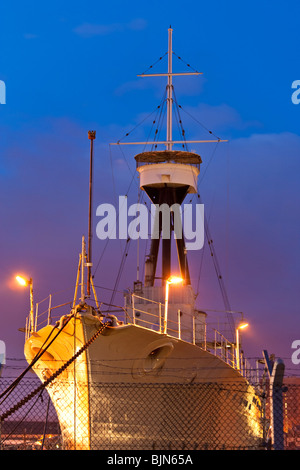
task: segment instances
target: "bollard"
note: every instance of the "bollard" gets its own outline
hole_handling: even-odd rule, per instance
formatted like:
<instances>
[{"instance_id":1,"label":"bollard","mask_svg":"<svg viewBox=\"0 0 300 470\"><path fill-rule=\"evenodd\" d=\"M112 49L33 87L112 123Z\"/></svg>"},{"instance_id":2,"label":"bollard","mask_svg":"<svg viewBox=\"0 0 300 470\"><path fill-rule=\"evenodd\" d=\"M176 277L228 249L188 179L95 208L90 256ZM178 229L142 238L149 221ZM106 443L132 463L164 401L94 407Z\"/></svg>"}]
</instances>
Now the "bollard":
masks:
<instances>
[{"instance_id":1,"label":"bollard","mask_svg":"<svg viewBox=\"0 0 300 470\"><path fill-rule=\"evenodd\" d=\"M272 444L273 450L284 450L283 414L283 382L285 366L283 362L280 358L274 361L270 361L267 351L264 350L263 353L270 381L270 423Z\"/></svg>"}]
</instances>

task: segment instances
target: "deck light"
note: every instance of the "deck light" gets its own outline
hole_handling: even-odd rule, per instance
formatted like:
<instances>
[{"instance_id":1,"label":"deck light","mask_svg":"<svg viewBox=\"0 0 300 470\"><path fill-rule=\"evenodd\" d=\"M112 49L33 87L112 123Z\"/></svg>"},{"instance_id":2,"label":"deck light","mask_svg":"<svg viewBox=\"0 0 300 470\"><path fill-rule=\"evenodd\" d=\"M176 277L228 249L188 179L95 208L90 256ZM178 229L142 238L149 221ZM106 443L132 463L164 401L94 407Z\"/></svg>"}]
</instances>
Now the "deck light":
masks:
<instances>
[{"instance_id":1,"label":"deck light","mask_svg":"<svg viewBox=\"0 0 300 470\"><path fill-rule=\"evenodd\" d=\"M240 360L239 335L239 330L248 327L248 323L242 322L237 326L236 331L236 367L239 371L240 369Z\"/></svg>"},{"instance_id":2,"label":"deck light","mask_svg":"<svg viewBox=\"0 0 300 470\"><path fill-rule=\"evenodd\" d=\"M169 288L170 284L178 284L183 282L183 279L180 277L175 276L171 276L170 278L166 280L165 302L164 322L164 328L163 333L166 334L167 334L167 326L168 312L169 292Z\"/></svg>"},{"instance_id":3,"label":"deck light","mask_svg":"<svg viewBox=\"0 0 300 470\"><path fill-rule=\"evenodd\" d=\"M25 278L21 276L17 275L16 278L17 282L22 286L24 287L29 286L30 290L30 332L34 331L34 322L33 303L33 283L32 278L28 279Z\"/></svg>"},{"instance_id":4,"label":"deck light","mask_svg":"<svg viewBox=\"0 0 300 470\"><path fill-rule=\"evenodd\" d=\"M16 279L21 286L27 286L29 283L30 282L26 279L18 275L17 274Z\"/></svg>"}]
</instances>

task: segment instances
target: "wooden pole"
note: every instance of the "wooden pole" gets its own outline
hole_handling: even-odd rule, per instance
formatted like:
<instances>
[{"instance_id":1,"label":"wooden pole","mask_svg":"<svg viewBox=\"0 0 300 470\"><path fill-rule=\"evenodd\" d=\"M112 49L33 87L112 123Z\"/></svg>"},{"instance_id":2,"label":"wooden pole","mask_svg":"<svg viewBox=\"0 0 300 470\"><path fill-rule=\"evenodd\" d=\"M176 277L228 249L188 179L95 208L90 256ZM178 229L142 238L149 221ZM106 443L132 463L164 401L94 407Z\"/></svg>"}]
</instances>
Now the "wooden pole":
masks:
<instances>
[{"instance_id":1,"label":"wooden pole","mask_svg":"<svg viewBox=\"0 0 300 470\"><path fill-rule=\"evenodd\" d=\"M88 248L87 271L87 296L90 296L91 287L91 283L90 279L91 277L92 255L92 202L93 168L93 143L96 136L96 131L88 131L88 137L90 141L90 167L89 190L89 212L88 235Z\"/></svg>"}]
</instances>

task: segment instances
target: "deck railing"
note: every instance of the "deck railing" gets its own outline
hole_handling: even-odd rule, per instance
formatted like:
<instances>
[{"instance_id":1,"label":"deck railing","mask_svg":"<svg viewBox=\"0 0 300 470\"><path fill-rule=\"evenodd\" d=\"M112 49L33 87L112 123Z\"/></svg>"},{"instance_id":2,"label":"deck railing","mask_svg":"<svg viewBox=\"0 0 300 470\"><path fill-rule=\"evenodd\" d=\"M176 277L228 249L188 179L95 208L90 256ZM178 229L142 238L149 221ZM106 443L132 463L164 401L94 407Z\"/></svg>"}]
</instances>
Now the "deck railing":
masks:
<instances>
[{"instance_id":1,"label":"deck railing","mask_svg":"<svg viewBox=\"0 0 300 470\"><path fill-rule=\"evenodd\" d=\"M205 321L200 324L200 335L199 332L199 324L195 314L191 316L188 328L182 319L182 312L178 310L176 318L165 318L165 304L153 300L147 299L134 293L130 293L130 300L122 311L125 325L126 324L132 324L156 331L161 334L167 333L168 335L177 339L185 339L182 333L189 330L190 336L187 341L217 356L234 369L239 369L240 373L251 383L258 383L258 368L251 366L249 361L245 358L241 348L237 348L235 343L230 341L216 328ZM26 341L32 333L48 325L57 323L62 315L66 315L66 311L64 307L69 306L68 314L71 310L73 301L62 303L57 305L53 305L53 295L49 296L36 304L33 319L30 313L26 319L25 334ZM143 302L148 308L147 310L142 308Z\"/></svg>"},{"instance_id":2,"label":"deck railing","mask_svg":"<svg viewBox=\"0 0 300 470\"><path fill-rule=\"evenodd\" d=\"M237 348L235 342L230 341L216 328L206 322L201 323L201 328L200 339L197 329L197 322L196 313L191 317L192 330L189 342L196 345L218 357L234 369L239 369L240 373L251 383L258 383L258 371L257 367L252 367L249 361L245 358L241 347ZM162 333L167 330L168 335L178 339L182 339L182 331L185 326L182 320L182 313L179 309L176 320L164 317L165 304L163 303L148 299L134 293L132 293L130 302L126 304L127 319L126 323L130 323ZM140 307L142 302L153 307L147 310ZM167 325L163 324L167 321Z\"/></svg>"},{"instance_id":3,"label":"deck railing","mask_svg":"<svg viewBox=\"0 0 300 470\"><path fill-rule=\"evenodd\" d=\"M72 305L72 301L56 305L52 305L52 295L50 295L35 305L35 310L34 314L33 319L30 313L26 319L25 330L25 339L28 339L31 333L36 331L50 324L55 324L65 312L63 314L61 308Z\"/></svg>"}]
</instances>

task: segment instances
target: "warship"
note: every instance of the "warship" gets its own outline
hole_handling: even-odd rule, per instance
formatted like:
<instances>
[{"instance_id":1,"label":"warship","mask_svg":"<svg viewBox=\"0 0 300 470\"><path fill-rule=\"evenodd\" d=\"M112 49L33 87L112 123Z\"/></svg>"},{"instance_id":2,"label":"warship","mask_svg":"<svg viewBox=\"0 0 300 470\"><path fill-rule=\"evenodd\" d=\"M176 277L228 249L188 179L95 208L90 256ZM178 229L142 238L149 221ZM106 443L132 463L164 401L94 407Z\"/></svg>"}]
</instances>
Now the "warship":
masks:
<instances>
[{"instance_id":1,"label":"warship","mask_svg":"<svg viewBox=\"0 0 300 470\"><path fill-rule=\"evenodd\" d=\"M174 96L173 77L177 75L198 75L199 72L173 73L172 27L168 29L168 69L166 73L143 75L141 76L166 76L167 135L165 141L153 140L151 150L134 155L140 188L155 208L156 236L151 239L150 251L144 264L144 279L133 281L133 287L124 291L124 304L120 313L104 310L105 304L98 298L92 273L91 234L94 140L96 136L95 131L89 131L90 147L89 224L88 245L82 237L74 295L71 304L53 306L51 295L43 320L37 306L35 314L32 309L27 321L24 350L26 359L46 387L58 416L64 449L92 450L237 449L257 448L262 440L262 407L257 389L242 352L239 331L246 325L233 319L229 304L225 301L225 312L228 336L215 328L209 335L209 313L197 307L195 293L192 285L188 260L189 250L180 224L176 227L176 217L187 195L198 194L198 178L202 161L201 156L186 149L176 150L176 145L183 142L173 140L172 123ZM164 222L161 206L170 207L168 223ZM177 260L175 269L172 261L171 246L176 243ZM160 250L161 254L161 277L157 273ZM61 316L55 317L56 307L65 310ZM224 289L222 276L217 272L220 288ZM203 230L207 234L204 217ZM185 145L192 141L183 140Z\"/></svg>"}]
</instances>

